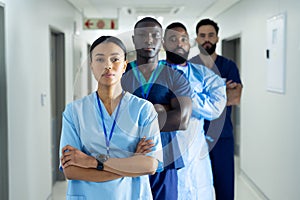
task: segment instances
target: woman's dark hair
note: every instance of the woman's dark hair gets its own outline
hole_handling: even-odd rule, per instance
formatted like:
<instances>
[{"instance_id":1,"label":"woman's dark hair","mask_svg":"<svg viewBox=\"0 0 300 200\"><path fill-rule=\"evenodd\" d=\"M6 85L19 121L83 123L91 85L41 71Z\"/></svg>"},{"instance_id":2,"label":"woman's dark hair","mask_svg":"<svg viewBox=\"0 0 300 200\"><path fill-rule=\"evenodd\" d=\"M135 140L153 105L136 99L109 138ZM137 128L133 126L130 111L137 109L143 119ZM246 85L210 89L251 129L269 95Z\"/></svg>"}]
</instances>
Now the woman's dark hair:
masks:
<instances>
[{"instance_id":1,"label":"woman's dark hair","mask_svg":"<svg viewBox=\"0 0 300 200\"><path fill-rule=\"evenodd\" d=\"M92 60L92 52L94 48L98 45L102 43L109 43L109 42L113 43L117 45L123 50L124 54L124 60L126 60L127 51L125 46L121 40L116 37L112 36L102 36L100 37L94 41L90 48L89 52L90 54L90 60Z\"/></svg>"},{"instance_id":2,"label":"woman's dark hair","mask_svg":"<svg viewBox=\"0 0 300 200\"><path fill-rule=\"evenodd\" d=\"M209 25L213 26L215 30L217 35L218 35L219 29L219 28L216 22L213 21L209 19L204 19L200 21L199 21L196 27L196 33L198 36L198 31L200 27L205 25Z\"/></svg>"}]
</instances>

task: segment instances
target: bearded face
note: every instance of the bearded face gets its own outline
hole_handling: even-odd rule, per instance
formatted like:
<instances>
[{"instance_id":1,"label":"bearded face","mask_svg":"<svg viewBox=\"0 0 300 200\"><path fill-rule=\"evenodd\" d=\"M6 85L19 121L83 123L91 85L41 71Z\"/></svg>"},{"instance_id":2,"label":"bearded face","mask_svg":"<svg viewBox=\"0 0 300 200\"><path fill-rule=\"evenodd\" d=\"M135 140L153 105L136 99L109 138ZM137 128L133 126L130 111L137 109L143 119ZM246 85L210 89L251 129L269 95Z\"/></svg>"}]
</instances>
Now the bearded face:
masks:
<instances>
[{"instance_id":1,"label":"bearded face","mask_svg":"<svg viewBox=\"0 0 300 200\"><path fill-rule=\"evenodd\" d=\"M198 45L199 51L200 49L201 54L207 55L211 55L215 52L216 48L216 44L217 43L213 44L210 42L205 42L203 45L199 44Z\"/></svg>"},{"instance_id":2,"label":"bearded face","mask_svg":"<svg viewBox=\"0 0 300 200\"><path fill-rule=\"evenodd\" d=\"M186 62L189 54L189 50L187 51L180 47L178 47L172 51L166 50L166 55L169 61L170 60L172 63L177 64L182 64Z\"/></svg>"},{"instance_id":3,"label":"bearded face","mask_svg":"<svg viewBox=\"0 0 300 200\"><path fill-rule=\"evenodd\" d=\"M199 27L196 40L198 44L198 48L199 48L201 54L207 55L211 55L215 52L217 43L219 38L218 37L215 28L211 25L204 25Z\"/></svg>"},{"instance_id":4,"label":"bearded face","mask_svg":"<svg viewBox=\"0 0 300 200\"><path fill-rule=\"evenodd\" d=\"M175 64L183 64L187 61L190 49L189 37L187 33L184 29L180 27L177 27L166 31L165 36L164 47L166 51L166 56L168 61Z\"/></svg>"}]
</instances>

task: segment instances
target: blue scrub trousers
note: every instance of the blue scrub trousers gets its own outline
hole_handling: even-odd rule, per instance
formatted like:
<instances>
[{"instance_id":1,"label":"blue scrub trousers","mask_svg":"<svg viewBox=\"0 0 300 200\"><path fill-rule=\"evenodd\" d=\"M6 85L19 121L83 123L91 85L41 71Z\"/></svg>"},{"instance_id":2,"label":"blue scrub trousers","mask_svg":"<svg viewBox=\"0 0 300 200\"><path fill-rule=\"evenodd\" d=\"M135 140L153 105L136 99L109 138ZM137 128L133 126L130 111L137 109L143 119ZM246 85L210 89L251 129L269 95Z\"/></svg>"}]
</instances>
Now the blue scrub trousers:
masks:
<instances>
[{"instance_id":1,"label":"blue scrub trousers","mask_svg":"<svg viewBox=\"0 0 300 200\"><path fill-rule=\"evenodd\" d=\"M151 189L152 190L153 200L177 200L178 198L178 188L177 190L178 184L178 180L177 169L164 169L164 171L155 173L154 175L150 175L149 177Z\"/></svg>"},{"instance_id":2,"label":"blue scrub trousers","mask_svg":"<svg viewBox=\"0 0 300 200\"><path fill-rule=\"evenodd\" d=\"M234 200L234 140L233 136L228 138L219 138L219 139L216 144L213 148L210 153L210 157L212 166L213 178L216 196L216 200Z\"/></svg>"}]
</instances>

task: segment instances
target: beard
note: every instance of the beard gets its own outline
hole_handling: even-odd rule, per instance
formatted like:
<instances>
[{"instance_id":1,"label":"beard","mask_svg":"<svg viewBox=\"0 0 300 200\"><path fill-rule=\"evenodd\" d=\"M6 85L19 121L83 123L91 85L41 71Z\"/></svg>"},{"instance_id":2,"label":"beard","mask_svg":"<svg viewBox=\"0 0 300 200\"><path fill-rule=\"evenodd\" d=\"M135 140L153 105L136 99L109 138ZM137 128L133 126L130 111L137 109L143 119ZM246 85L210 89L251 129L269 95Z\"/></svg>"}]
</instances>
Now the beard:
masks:
<instances>
[{"instance_id":1,"label":"beard","mask_svg":"<svg viewBox=\"0 0 300 200\"><path fill-rule=\"evenodd\" d=\"M207 42L202 45L204 45L207 43L211 44L211 47L205 48L201 45L199 44L198 43L198 47L199 49L201 54L207 55L211 55L215 52L216 48L216 44L217 43L213 44L209 42Z\"/></svg>"},{"instance_id":2,"label":"beard","mask_svg":"<svg viewBox=\"0 0 300 200\"><path fill-rule=\"evenodd\" d=\"M167 60L169 60L174 64L182 64L186 62L189 54L189 51L186 51L182 49L184 52L184 54L179 54L166 50L166 56ZM175 51L178 49L173 50Z\"/></svg>"}]
</instances>

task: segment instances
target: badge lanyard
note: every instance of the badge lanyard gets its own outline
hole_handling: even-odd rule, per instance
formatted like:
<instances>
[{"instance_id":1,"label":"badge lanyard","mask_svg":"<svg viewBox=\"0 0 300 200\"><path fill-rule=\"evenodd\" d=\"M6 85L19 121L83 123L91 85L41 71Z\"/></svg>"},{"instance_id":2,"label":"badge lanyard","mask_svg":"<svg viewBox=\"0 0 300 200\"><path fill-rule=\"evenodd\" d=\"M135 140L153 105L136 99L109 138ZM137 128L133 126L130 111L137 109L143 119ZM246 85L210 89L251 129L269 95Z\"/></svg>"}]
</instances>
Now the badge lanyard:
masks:
<instances>
[{"instance_id":1,"label":"badge lanyard","mask_svg":"<svg viewBox=\"0 0 300 200\"><path fill-rule=\"evenodd\" d=\"M104 120L103 112L102 107L100 103L100 98L98 94L98 92L96 92L97 96L97 101L101 116L102 120L102 124L105 138L106 144L107 155L109 156L110 144L110 142L112 138L114 129L116 124L116 120L118 116L120 107L122 100L122 99L124 95L124 91L122 91L122 95L119 103L117 109L113 124L109 135L108 137L107 132Z\"/></svg>"},{"instance_id":2,"label":"badge lanyard","mask_svg":"<svg viewBox=\"0 0 300 200\"><path fill-rule=\"evenodd\" d=\"M134 63L134 66L132 68L133 72L139 83L142 90L142 96L144 99L148 99L149 94L154 82L155 82L163 68L159 63L151 75L147 83L144 77L141 77L141 73L138 69L138 68L135 61Z\"/></svg>"}]
</instances>

